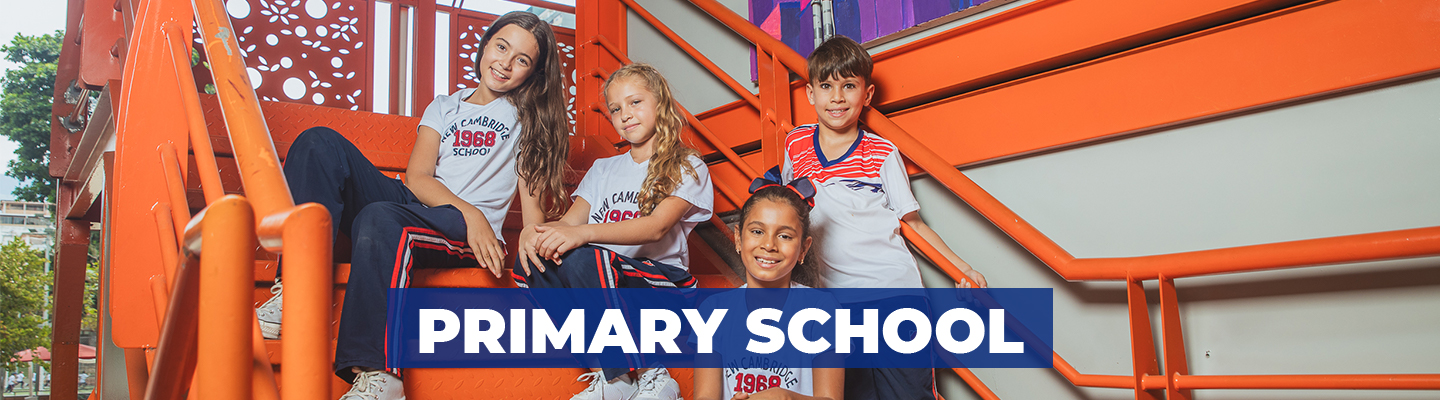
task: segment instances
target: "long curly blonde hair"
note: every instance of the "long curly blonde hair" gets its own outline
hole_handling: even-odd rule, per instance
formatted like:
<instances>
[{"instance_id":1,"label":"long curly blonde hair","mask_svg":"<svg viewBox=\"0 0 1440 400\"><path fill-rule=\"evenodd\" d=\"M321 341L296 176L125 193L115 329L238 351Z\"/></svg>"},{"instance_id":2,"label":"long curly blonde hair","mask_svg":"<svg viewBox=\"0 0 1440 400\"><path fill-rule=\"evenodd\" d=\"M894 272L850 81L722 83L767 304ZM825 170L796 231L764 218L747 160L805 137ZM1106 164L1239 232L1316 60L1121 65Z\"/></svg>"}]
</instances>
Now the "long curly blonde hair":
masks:
<instances>
[{"instance_id":1,"label":"long curly blonde hair","mask_svg":"<svg viewBox=\"0 0 1440 400\"><path fill-rule=\"evenodd\" d=\"M653 66L643 63L635 63L624 66L609 76L602 87L602 92L608 96L608 90L612 84L620 80L630 78L638 79L656 98L657 117L656 131L652 137L654 152L651 156L645 179L638 197L639 213L643 216L650 215L658 204L673 193L683 181L682 173L690 175L695 180L699 179L698 173L688 160L690 156L698 156L699 152L681 142L681 132L685 123L667 81Z\"/></svg>"}]
</instances>

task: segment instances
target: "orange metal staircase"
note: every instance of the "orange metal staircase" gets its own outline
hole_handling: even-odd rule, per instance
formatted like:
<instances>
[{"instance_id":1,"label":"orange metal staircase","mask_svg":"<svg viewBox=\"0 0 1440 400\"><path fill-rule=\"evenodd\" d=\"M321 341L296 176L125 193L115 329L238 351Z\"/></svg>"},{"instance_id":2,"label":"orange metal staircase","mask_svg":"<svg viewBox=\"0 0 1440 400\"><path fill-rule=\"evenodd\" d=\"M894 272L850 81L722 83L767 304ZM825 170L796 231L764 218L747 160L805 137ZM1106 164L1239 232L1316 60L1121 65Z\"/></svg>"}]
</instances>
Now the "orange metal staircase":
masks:
<instances>
[{"instance_id":1,"label":"orange metal staircase","mask_svg":"<svg viewBox=\"0 0 1440 400\"><path fill-rule=\"evenodd\" d=\"M330 351L348 267L332 257L327 214L313 205L294 205L277 167L291 139L307 126L328 125L346 134L385 172L403 171L416 118L259 100L249 85L231 23L218 2L72 0L65 47L59 66L55 116L89 125L74 133L54 123L51 174L61 178L61 241L56 259L55 399L74 387L72 350L78 337L78 303L89 220L100 220L107 229L108 326L125 353L132 398L179 398L189 389L195 398L334 398L346 387L329 372ZM863 117L867 127L895 142L912 163L912 172L930 174L1067 280L1126 281L1132 338L1133 375L1082 375L1056 353L1055 369L1075 386L1121 388L1141 398L1189 399L1193 389L1440 389L1440 374L1271 376L1195 376L1188 373L1173 280L1183 277L1440 254L1440 227L1131 258L1076 259L954 168L985 163L1424 76L1440 72L1440 53L1409 50L1440 43L1440 25L1415 17L1440 5L1437 1L1196 0L1183 2L1038 0L876 55L877 106ZM598 110L600 80L627 60L624 19L628 9L652 24L736 92L741 101L690 115L689 140L710 158L719 212L736 209L756 172L779 162L779 142L792 126L812 120L804 99L805 60L714 0L689 1L758 47L759 95L751 94L633 0L594 0L576 6L576 135L572 141L572 166L581 171L597 158L615 154L619 142ZM413 398L562 398L579 390L575 370L418 370L407 372L407 390ZM286 335L284 341L259 341L251 308L266 298L279 252L287 264ZM188 56L193 22L198 21L219 95L198 95ZM480 270L460 269L417 273L420 285L443 287L509 286ZM737 279L712 248L691 240L702 286L725 287ZM1159 280L1162 353L1155 354L1144 280ZM957 280L964 277L908 228L905 233L917 249ZM77 90L102 90L98 111L85 122ZM974 374L955 370L982 398L998 398ZM519 218L509 218L505 234L513 239ZM433 14L434 5L423 0L413 6ZM104 142L115 136L115 153L104 152ZM673 371L688 389L688 371ZM422 83L429 72L423 62L416 76ZM417 87L415 98L428 98L429 89ZM1036 35L1057 28L1067 35Z\"/></svg>"}]
</instances>

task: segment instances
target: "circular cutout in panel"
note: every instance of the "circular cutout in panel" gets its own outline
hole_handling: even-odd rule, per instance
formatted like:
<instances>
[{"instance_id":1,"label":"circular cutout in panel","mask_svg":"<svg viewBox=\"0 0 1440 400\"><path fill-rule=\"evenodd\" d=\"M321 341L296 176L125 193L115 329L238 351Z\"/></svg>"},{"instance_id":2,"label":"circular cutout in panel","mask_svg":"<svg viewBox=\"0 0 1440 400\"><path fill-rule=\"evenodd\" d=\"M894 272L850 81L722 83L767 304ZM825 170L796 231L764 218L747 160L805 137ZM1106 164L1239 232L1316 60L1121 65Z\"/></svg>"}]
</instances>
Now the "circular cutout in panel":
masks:
<instances>
[{"instance_id":1,"label":"circular cutout in panel","mask_svg":"<svg viewBox=\"0 0 1440 400\"><path fill-rule=\"evenodd\" d=\"M293 100L301 99L306 93L306 86L304 82L298 78L294 77L290 77L285 80L282 86L284 94L289 98Z\"/></svg>"},{"instance_id":2,"label":"circular cutout in panel","mask_svg":"<svg viewBox=\"0 0 1440 400\"><path fill-rule=\"evenodd\" d=\"M248 67L246 68L248 75L249 79L253 89L258 89L263 81L263 77L258 70L254 68Z\"/></svg>"},{"instance_id":3,"label":"circular cutout in panel","mask_svg":"<svg viewBox=\"0 0 1440 400\"><path fill-rule=\"evenodd\" d=\"M249 16L251 11L251 7L247 0L229 0L226 5L227 13L234 19L243 19Z\"/></svg>"},{"instance_id":4,"label":"circular cutout in panel","mask_svg":"<svg viewBox=\"0 0 1440 400\"><path fill-rule=\"evenodd\" d=\"M323 19L326 15L329 9L323 0L308 0L305 5L305 12L312 18L318 20Z\"/></svg>"}]
</instances>

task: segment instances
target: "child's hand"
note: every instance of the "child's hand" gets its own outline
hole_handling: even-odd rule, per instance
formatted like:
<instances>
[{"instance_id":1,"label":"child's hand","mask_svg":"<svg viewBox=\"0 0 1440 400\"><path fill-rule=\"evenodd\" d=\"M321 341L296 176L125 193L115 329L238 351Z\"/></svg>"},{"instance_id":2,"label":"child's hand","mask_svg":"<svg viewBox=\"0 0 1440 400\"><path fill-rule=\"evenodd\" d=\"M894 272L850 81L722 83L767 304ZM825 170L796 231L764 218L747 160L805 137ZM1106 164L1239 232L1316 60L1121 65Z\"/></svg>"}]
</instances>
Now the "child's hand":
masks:
<instances>
[{"instance_id":1,"label":"child's hand","mask_svg":"<svg viewBox=\"0 0 1440 400\"><path fill-rule=\"evenodd\" d=\"M539 272L545 272L544 265L536 254L536 238L539 237L538 225L529 227L522 228L519 237L519 252L519 262L528 277L531 273L530 265L534 265Z\"/></svg>"},{"instance_id":2,"label":"child's hand","mask_svg":"<svg viewBox=\"0 0 1440 400\"><path fill-rule=\"evenodd\" d=\"M973 268L964 273L969 280L965 282L956 282L956 288L971 288L970 281L972 281L976 284L978 284L978 288L987 288L988 284L983 275Z\"/></svg>"},{"instance_id":3,"label":"child's hand","mask_svg":"<svg viewBox=\"0 0 1440 400\"><path fill-rule=\"evenodd\" d=\"M481 267L489 269L497 278L501 277L504 257L506 253L501 243L496 237L487 220L477 210L474 214L479 216L473 216L468 213L464 214L467 231L467 240Z\"/></svg>"},{"instance_id":4,"label":"child's hand","mask_svg":"<svg viewBox=\"0 0 1440 400\"><path fill-rule=\"evenodd\" d=\"M585 236L583 227L569 226L537 226L536 230L540 235L535 239L536 243L535 248L536 253L542 257L548 258L555 262L560 264L562 255L589 242L589 238Z\"/></svg>"}]
</instances>

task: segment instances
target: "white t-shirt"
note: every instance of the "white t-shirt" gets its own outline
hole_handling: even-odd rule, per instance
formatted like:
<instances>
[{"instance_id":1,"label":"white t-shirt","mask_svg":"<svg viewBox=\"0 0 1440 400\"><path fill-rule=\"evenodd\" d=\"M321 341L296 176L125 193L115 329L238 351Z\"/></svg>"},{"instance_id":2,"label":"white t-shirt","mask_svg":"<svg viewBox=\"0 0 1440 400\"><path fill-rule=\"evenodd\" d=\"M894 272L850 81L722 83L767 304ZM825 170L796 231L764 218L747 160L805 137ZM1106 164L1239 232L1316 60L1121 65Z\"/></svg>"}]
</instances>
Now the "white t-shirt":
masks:
<instances>
[{"instance_id":1,"label":"white t-shirt","mask_svg":"<svg viewBox=\"0 0 1440 400\"><path fill-rule=\"evenodd\" d=\"M816 249L814 255L824 287L832 288L923 288L915 259L907 247L899 226L901 217L920 208L911 191L908 179L900 154L892 143L874 134L862 131L847 153L835 160L823 160L819 150L816 125L806 125L797 128L787 136L782 179L792 179L797 176L809 177L816 188L815 205L810 214Z\"/></svg>"},{"instance_id":2,"label":"white t-shirt","mask_svg":"<svg viewBox=\"0 0 1440 400\"><path fill-rule=\"evenodd\" d=\"M440 134L439 154L434 177L460 198L478 208L486 217L497 238L503 238L500 232L518 184L516 168L520 128L516 107L506 98L499 98L483 106L463 101L476 90L472 88L458 91L450 95L438 95L425 110L419 125L432 128Z\"/></svg>"},{"instance_id":3,"label":"white t-shirt","mask_svg":"<svg viewBox=\"0 0 1440 400\"><path fill-rule=\"evenodd\" d=\"M591 206L585 222L591 224L620 222L638 217L638 196L647 173L649 162L635 163L628 152L617 156L596 160L572 195L584 199ZM688 160L695 169L699 179L694 179L687 173L681 173L682 181L671 195L689 202L691 206L683 215L679 223L674 225L660 240L642 245L626 245L595 243L623 255L635 258L646 258L683 269L688 269L688 249L686 237L697 224L709 220L713 210L713 188L706 165L699 157L691 156Z\"/></svg>"},{"instance_id":4,"label":"white t-shirt","mask_svg":"<svg viewBox=\"0 0 1440 400\"><path fill-rule=\"evenodd\" d=\"M803 395L814 396L813 361L816 355L803 355L803 358L787 357L780 359L767 355L733 356L746 353L727 349L744 349L750 338L746 335L719 335L716 349L720 352L722 363L722 399L729 399L741 392L753 394L770 388L778 387ZM816 308L831 313L840 306L830 295L820 297L808 296L800 298L790 297L782 308L786 315L792 315L796 312L808 308ZM737 304L745 304L744 290L734 290L717 294L705 299L700 306L701 314L706 316L720 304L730 304L732 308ZM813 331L818 328L817 323L806 324L806 337L813 339L823 335ZM809 287L792 281L789 287L793 289ZM741 285L739 289L744 289L749 285Z\"/></svg>"}]
</instances>

